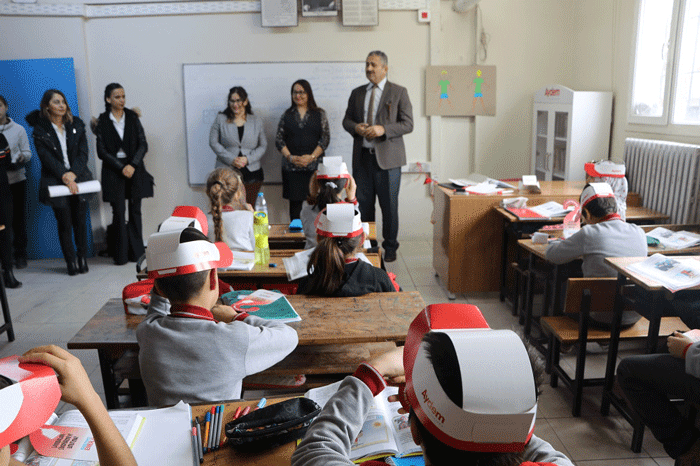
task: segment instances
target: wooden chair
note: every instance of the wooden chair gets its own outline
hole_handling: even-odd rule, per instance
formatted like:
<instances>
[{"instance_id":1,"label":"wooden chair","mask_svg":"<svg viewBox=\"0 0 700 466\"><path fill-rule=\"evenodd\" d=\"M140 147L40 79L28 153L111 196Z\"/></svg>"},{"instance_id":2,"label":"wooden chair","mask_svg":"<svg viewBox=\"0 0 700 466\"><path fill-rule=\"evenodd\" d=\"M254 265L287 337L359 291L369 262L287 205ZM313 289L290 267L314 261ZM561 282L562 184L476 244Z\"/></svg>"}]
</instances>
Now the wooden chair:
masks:
<instances>
[{"instance_id":1,"label":"wooden chair","mask_svg":"<svg viewBox=\"0 0 700 466\"><path fill-rule=\"evenodd\" d=\"M557 387L559 377L574 392L574 401L572 411L573 416L580 417L583 387L603 385L604 377L584 379L586 356L586 343L591 342L604 343L610 341L610 331L590 327L590 312L612 312L616 291L616 278L569 278L565 302L565 315L561 316L541 317L540 322L545 333L549 335L549 345L546 361L546 368L551 377L550 386ZM577 345L577 354L574 378L570 377L560 364L560 351L562 345ZM649 320L642 318L631 327L621 330L620 340L639 340L648 337ZM661 321L659 336L668 336L676 330L688 330L679 317L663 317Z\"/></svg>"}]
</instances>

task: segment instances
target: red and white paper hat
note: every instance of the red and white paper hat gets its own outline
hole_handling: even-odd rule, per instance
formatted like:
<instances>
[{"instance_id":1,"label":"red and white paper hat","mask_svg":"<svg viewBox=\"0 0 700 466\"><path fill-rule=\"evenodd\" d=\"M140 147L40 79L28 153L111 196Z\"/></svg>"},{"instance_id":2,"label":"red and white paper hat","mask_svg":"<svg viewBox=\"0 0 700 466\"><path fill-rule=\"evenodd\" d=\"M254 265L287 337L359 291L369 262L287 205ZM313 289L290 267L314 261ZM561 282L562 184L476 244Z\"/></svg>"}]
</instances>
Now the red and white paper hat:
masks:
<instances>
[{"instance_id":1,"label":"red and white paper hat","mask_svg":"<svg viewBox=\"0 0 700 466\"><path fill-rule=\"evenodd\" d=\"M42 427L54 411L61 398L61 392L56 375L52 368L43 364L27 363L19 363L17 356L11 356L0 360L0 374L3 378L4 385L9 384L0 390L0 447L3 447L21 438Z\"/></svg>"},{"instance_id":2,"label":"red and white paper hat","mask_svg":"<svg viewBox=\"0 0 700 466\"><path fill-rule=\"evenodd\" d=\"M584 168L585 172L590 176L595 177L606 177L623 178L625 175L625 164L617 163L607 160L602 161L585 163Z\"/></svg>"},{"instance_id":3,"label":"red and white paper hat","mask_svg":"<svg viewBox=\"0 0 700 466\"><path fill-rule=\"evenodd\" d=\"M340 156L331 156L333 157L325 156L323 162L318 164L317 179L330 179L349 178L350 176L347 166Z\"/></svg>"},{"instance_id":4,"label":"red and white paper hat","mask_svg":"<svg viewBox=\"0 0 700 466\"><path fill-rule=\"evenodd\" d=\"M233 262L233 254L227 245L223 242L211 243L200 231L193 228L187 228L183 230L177 230L155 233L149 237L148 246L146 251L148 267L148 277L154 279L171 276L187 274L215 268L228 267ZM201 235L203 239L198 239L191 241L181 242L183 235Z\"/></svg>"},{"instance_id":5,"label":"red and white paper hat","mask_svg":"<svg viewBox=\"0 0 700 466\"><path fill-rule=\"evenodd\" d=\"M362 234L363 230L360 213L356 208L354 204L341 202L341 203L328 204L325 209L320 212L316 219L316 230L318 235L326 237L335 237L339 238L346 237L354 237Z\"/></svg>"},{"instance_id":6,"label":"red and white paper hat","mask_svg":"<svg viewBox=\"0 0 700 466\"><path fill-rule=\"evenodd\" d=\"M581 194L580 199L580 204L582 208L595 199L600 198L615 198L614 193L610 185L604 182L598 183L590 183L585 186Z\"/></svg>"},{"instance_id":7,"label":"red and white paper hat","mask_svg":"<svg viewBox=\"0 0 700 466\"><path fill-rule=\"evenodd\" d=\"M208 233L208 222L205 214L198 207L192 206L177 206L174 210L171 216L161 223L159 228L159 232L179 230L189 227L195 228L207 235Z\"/></svg>"},{"instance_id":8,"label":"red and white paper hat","mask_svg":"<svg viewBox=\"0 0 700 466\"><path fill-rule=\"evenodd\" d=\"M525 347L519 336L510 330L491 330L476 306L464 304L436 304L427 306L412 322L407 335L403 356L406 380L404 407L413 409L421 424L434 436L443 443L459 450L485 452L511 452L522 451L531 438L534 428L537 409L536 388L531 363ZM463 390L461 405L454 404L445 393L438 380L422 339L427 332L441 332L449 337L456 350Z\"/></svg>"}]
</instances>

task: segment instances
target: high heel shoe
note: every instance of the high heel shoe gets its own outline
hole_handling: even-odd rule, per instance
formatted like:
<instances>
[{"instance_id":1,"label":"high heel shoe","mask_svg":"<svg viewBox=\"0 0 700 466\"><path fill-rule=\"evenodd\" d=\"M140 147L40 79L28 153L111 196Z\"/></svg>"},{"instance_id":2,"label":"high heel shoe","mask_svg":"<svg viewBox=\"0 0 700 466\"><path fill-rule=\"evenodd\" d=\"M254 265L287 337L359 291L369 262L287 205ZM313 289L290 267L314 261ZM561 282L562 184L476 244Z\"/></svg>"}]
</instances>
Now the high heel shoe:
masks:
<instances>
[{"instance_id":1,"label":"high heel shoe","mask_svg":"<svg viewBox=\"0 0 700 466\"><path fill-rule=\"evenodd\" d=\"M68 275L73 276L77 275L78 273L78 267L75 261L73 260L69 260L68 262L67 260L67 265Z\"/></svg>"},{"instance_id":2,"label":"high heel shoe","mask_svg":"<svg viewBox=\"0 0 700 466\"><path fill-rule=\"evenodd\" d=\"M78 257L78 269L79 273L83 274L88 272L89 270L87 262L85 257L79 256Z\"/></svg>"},{"instance_id":3,"label":"high heel shoe","mask_svg":"<svg viewBox=\"0 0 700 466\"><path fill-rule=\"evenodd\" d=\"M12 269L8 269L3 271L3 278L4 284L6 288L14 289L22 287L22 283L17 280L14 276Z\"/></svg>"}]
</instances>

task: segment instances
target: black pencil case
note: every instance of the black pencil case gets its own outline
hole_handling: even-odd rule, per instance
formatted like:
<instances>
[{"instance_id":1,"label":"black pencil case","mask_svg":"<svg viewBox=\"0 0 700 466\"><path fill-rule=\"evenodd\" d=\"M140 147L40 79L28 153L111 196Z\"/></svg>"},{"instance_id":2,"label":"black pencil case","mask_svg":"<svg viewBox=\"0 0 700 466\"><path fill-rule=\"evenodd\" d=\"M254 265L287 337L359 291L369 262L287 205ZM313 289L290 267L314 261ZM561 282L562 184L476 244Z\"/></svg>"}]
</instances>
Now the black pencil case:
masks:
<instances>
[{"instance_id":1,"label":"black pencil case","mask_svg":"<svg viewBox=\"0 0 700 466\"><path fill-rule=\"evenodd\" d=\"M240 450L256 451L284 444L303 437L311 423L320 412L321 408L317 403L307 398L300 397L283 401L254 411L238 419L226 424L225 429L226 436L231 446Z\"/></svg>"}]
</instances>

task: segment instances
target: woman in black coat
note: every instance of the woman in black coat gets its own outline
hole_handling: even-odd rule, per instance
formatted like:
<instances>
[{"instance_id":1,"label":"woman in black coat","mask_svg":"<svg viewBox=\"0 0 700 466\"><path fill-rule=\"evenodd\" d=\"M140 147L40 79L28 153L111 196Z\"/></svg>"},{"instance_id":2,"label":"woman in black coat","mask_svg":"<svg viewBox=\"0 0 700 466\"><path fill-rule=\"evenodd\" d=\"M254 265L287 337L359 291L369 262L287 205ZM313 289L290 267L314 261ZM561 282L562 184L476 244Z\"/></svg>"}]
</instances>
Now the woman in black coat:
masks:
<instances>
[{"instance_id":1,"label":"woman in black coat","mask_svg":"<svg viewBox=\"0 0 700 466\"><path fill-rule=\"evenodd\" d=\"M77 183L92 180L92 175L87 166L88 158L88 150L85 125L79 118L73 116L63 93L55 89L48 89L41 98L40 109L32 111L26 118L27 122L34 127L33 136L35 148L41 163L41 172L39 200L52 208L57 222L60 245L66 262L69 276L88 272L87 257L87 200L85 195L77 195L78 191ZM66 185L72 195L53 198L49 197L48 186ZM77 251L73 246L73 232Z\"/></svg>"},{"instance_id":2,"label":"woman in black coat","mask_svg":"<svg viewBox=\"0 0 700 466\"><path fill-rule=\"evenodd\" d=\"M104 95L106 111L99 116L95 130L97 141L97 155L103 161L102 170L102 186L103 200L111 204L113 212L114 244L114 262L118 265L125 264L128 260L137 261L145 252L142 234L141 199L153 196L153 178L146 170L143 159L148 149L145 133L136 113L125 107L125 91L119 83L111 83L105 89ZM126 214L125 201L128 201L129 225L125 219Z\"/></svg>"}]
</instances>

